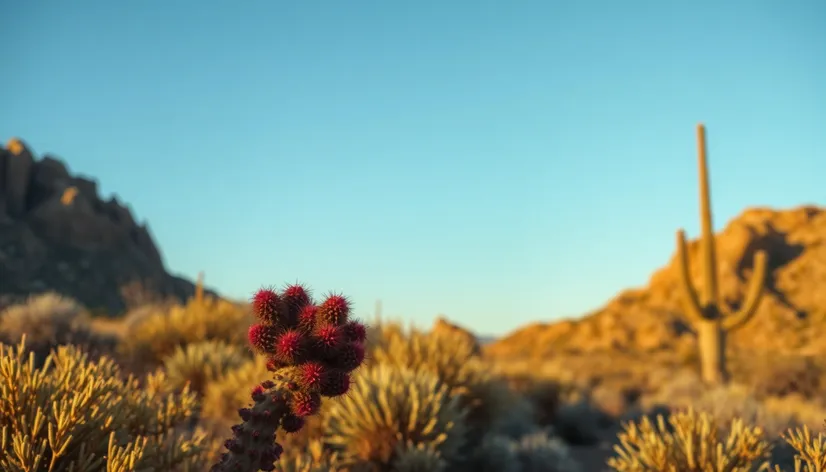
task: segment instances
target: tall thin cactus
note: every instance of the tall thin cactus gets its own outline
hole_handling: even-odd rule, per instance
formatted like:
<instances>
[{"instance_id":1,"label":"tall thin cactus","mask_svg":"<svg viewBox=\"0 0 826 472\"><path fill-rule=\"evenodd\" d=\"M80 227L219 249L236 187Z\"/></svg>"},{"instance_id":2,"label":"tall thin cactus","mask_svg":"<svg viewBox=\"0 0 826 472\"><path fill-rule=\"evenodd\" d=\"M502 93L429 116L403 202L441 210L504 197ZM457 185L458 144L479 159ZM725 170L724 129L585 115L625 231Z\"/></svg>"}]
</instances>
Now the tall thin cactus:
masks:
<instances>
[{"instance_id":1,"label":"tall thin cactus","mask_svg":"<svg viewBox=\"0 0 826 472\"><path fill-rule=\"evenodd\" d=\"M194 300L196 304L202 305L204 301L204 272L202 271L198 273L198 277L195 285Z\"/></svg>"},{"instance_id":2,"label":"tall thin cactus","mask_svg":"<svg viewBox=\"0 0 826 472\"><path fill-rule=\"evenodd\" d=\"M763 292L767 263L766 254L762 251L756 252L754 260L753 271L745 299L737 312L727 312L720 302L717 279L717 263L715 251L710 200L709 179L706 156L705 127L700 123L697 128L700 194L701 230L701 249L703 269L703 285L699 295L692 284L685 233L682 229L677 232L677 261L679 265L682 299L688 320L693 326L698 338L698 346L702 377L705 382L712 385L725 383L728 379L725 359L727 335L742 326L754 316Z\"/></svg>"}]
</instances>

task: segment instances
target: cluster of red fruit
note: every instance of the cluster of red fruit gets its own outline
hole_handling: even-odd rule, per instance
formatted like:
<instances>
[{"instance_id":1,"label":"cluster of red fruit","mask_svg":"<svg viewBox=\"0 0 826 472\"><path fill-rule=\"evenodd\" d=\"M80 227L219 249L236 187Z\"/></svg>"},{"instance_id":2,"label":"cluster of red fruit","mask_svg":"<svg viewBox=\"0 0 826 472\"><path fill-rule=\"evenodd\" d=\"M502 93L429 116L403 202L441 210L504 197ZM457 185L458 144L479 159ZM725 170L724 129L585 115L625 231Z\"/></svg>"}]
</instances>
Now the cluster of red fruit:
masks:
<instances>
[{"instance_id":1,"label":"cluster of red fruit","mask_svg":"<svg viewBox=\"0 0 826 472\"><path fill-rule=\"evenodd\" d=\"M275 434L279 428L288 433L298 432L303 426L306 417L316 414L321 406L322 397L334 397L346 394L350 387L350 374L364 362L366 329L362 323L350 319L350 303L342 295L330 295L319 305L314 305L307 290L302 285L290 285L281 294L269 289L259 290L253 297L253 310L259 322L251 326L248 333L249 342L255 351L266 356L268 370L274 373L273 380L268 380L253 389L251 396L254 404L238 411L243 423L233 426L233 438L224 442L228 452L222 455L221 461L212 468L213 472L227 471L242 472L271 471L284 449L275 441Z\"/></svg>"}]
</instances>

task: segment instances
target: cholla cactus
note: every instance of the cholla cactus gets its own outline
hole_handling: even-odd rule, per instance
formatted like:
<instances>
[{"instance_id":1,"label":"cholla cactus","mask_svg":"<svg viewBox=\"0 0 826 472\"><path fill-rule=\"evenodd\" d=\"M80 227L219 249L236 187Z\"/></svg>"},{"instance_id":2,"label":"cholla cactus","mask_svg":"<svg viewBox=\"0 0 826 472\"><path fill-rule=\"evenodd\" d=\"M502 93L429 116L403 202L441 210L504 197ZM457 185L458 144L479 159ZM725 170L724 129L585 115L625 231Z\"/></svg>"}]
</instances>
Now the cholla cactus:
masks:
<instances>
[{"instance_id":1,"label":"cholla cactus","mask_svg":"<svg viewBox=\"0 0 826 472\"><path fill-rule=\"evenodd\" d=\"M222 455L220 462L212 467L213 472L239 472L272 471L284 448L275 441L278 428L288 433L298 432L303 426L306 417L317 413L323 397L336 397L346 394L350 387L350 374L364 361L366 329L363 324L350 319L350 302L342 295L330 295L319 305L314 305L307 290L300 285L290 285L281 294L269 289L259 290L253 297L253 311L259 321L251 326L248 332L249 341L254 350L267 357L267 369L273 373L273 378L263 382L252 390L253 406L238 411L243 423L233 426L233 438L224 442L228 452Z\"/></svg>"}]
</instances>

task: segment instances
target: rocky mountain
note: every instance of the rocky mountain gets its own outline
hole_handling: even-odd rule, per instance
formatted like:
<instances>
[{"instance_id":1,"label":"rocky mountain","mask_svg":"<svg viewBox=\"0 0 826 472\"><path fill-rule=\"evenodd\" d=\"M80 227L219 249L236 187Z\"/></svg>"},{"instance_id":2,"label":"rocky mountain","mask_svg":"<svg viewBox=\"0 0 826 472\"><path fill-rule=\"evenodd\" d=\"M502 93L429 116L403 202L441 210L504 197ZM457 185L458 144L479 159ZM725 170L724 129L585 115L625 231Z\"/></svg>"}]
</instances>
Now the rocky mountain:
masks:
<instances>
[{"instance_id":1,"label":"rocky mountain","mask_svg":"<svg viewBox=\"0 0 826 472\"><path fill-rule=\"evenodd\" d=\"M744 297L754 255L757 250L767 251L769 265L765 294L755 316L743 329L734 333L730 342L734 349L758 349L766 353L792 351L809 354L826 353L826 208L807 206L785 210L757 208L748 209L728 223L715 237L718 261L718 280L721 298L731 307L736 307ZM675 252L667 265L653 274L647 286L622 292L602 308L579 319L529 325L487 346L486 353L497 356L552 356L556 353L590 353L615 350L641 353L682 348L692 342L693 335L683 321L678 279L679 275ZM699 243L695 240L688 243L692 278L696 287L701 287Z\"/></svg>"},{"instance_id":2,"label":"rocky mountain","mask_svg":"<svg viewBox=\"0 0 826 472\"><path fill-rule=\"evenodd\" d=\"M114 197L104 201L99 196L96 181L87 178L71 175L65 164L49 154L37 161L22 140L12 138L0 152L0 307L25 298L30 294L52 291L73 297L94 311L116 315L135 305L171 299L183 299L194 294L194 285L189 281L170 275L165 269L161 255L146 225L135 221L129 208Z\"/></svg>"}]
</instances>

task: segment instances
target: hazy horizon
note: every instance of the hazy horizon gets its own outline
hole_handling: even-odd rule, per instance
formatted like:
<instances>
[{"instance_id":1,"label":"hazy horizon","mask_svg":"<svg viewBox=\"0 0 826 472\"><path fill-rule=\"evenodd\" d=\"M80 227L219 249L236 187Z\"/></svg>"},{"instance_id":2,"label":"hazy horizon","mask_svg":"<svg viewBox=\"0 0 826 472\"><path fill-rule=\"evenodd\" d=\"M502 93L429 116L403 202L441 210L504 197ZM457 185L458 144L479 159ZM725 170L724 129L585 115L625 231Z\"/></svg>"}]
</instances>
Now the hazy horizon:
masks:
<instances>
[{"instance_id":1,"label":"hazy horizon","mask_svg":"<svg viewBox=\"0 0 826 472\"><path fill-rule=\"evenodd\" d=\"M429 326L438 313L484 336L501 336L528 323L580 316L597 308L625 288L640 286L674 253L674 232L682 226L693 239L698 231L695 125L707 124L716 230L748 206L783 207L825 203L826 143L826 1L646 2L418 2L414 4L367 1L310 4L252 1L242 6L149 0L139 3L76 1L0 5L6 23L0 34L9 71L0 90L0 137L22 137L36 154L52 153L66 161L71 171L97 179L104 197L114 193L148 224L170 272L193 280L204 270L207 284L229 298L244 299L258 287L302 280L318 292L341 291L353 299L358 313L369 316L380 298L385 316Z\"/></svg>"}]
</instances>

